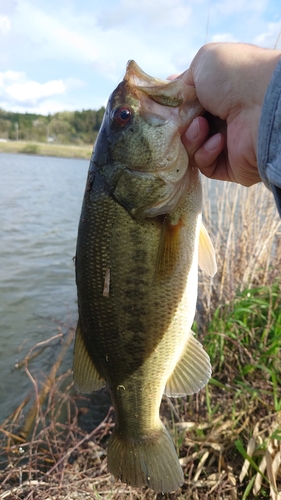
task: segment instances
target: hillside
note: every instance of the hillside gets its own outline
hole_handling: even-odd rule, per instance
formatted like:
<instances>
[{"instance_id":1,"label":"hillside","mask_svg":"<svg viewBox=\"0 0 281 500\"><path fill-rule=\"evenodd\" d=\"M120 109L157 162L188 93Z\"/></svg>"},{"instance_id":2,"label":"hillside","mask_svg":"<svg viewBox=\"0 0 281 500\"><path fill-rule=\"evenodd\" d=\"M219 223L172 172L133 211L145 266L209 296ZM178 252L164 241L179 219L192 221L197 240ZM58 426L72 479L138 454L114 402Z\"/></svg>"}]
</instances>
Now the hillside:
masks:
<instances>
[{"instance_id":1,"label":"hillside","mask_svg":"<svg viewBox=\"0 0 281 500\"><path fill-rule=\"evenodd\" d=\"M0 139L9 140L45 143L70 144L74 145L93 144L101 124L105 109L103 107L98 110L68 111L61 112L46 116L37 114L26 113L24 114L11 112L0 109Z\"/></svg>"}]
</instances>

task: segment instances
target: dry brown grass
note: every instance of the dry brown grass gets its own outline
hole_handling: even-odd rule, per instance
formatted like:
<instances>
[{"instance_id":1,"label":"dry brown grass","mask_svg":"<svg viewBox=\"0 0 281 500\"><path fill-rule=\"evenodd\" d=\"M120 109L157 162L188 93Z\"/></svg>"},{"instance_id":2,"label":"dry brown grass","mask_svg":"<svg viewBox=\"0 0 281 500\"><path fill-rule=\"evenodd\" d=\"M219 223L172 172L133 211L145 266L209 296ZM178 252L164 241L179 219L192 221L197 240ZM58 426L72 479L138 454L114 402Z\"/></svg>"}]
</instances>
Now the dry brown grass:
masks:
<instances>
[{"instance_id":1,"label":"dry brown grass","mask_svg":"<svg viewBox=\"0 0 281 500\"><path fill-rule=\"evenodd\" d=\"M32 379L35 416L28 435L22 432L21 418L27 404L32 405L26 401L0 426L0 499L17 500L116 499L157 500L163 499L226 500L263 498L277 500L281 497L281 393L280 380L281 356L279 352L281 324L281 285L277 282L273 291L272 285L279 276L281 259L280 224L271 195L262 185L249 189L221 184L214 196L217 201L211 203L207 194L213 191L207 186L204 216L216 248L219 272L212 282L200 273L200 297L197 318L197 331L213 361L213 378L206 388L196 395L175 400L164 397L161 408L162 419L171 431L185 475L184 487L174 493L163 495L145 488L135 489L113 480L107 469L106 455L107 443L114 424L114 414L109 404L98 426L93 424L96 401L74 392L71 371L58 376L55 368L51 369L45 403L40 398L43 389ZM22 367L28 377L32 356L41 346L37 346L24 361ZM101 402L107 397L106 390L99 395ZM237 292L247 289L245 293L237 297ZM238 314L241 309L244 316Z\"/></svg>"},{"instance_id":2,"label":"dry brown grass","mask_svg":"<svg viewBox=\"0 0 281 500\"><path fill-rule=\"evenodd\" d=\"M146 488L135 489L115 481L107 471L106 445L114 424L114 416L111 406L103 421L90 432L83 427L83 416L92 410L91 401L74 393L71 372L59 376L51 388L45 408L39 406L35 423L28 440L21 440L18 436L18 423L23 407L19 408L1 427L1 454L2 462L0 498L13 500L24 499L56 500L65 499L125 499L154 500L162 498L173 499L234 499L241 498L249 482L249 476L245 475L245 466L242 457L234 447L238 438L244 441L249 437L249 429L254 429L253 435L248 442L252 449L247 451L251 457L257 448L257 454L264 456L267 471L272 470L276 487L281 488L280 471L273 468L272 462L280 464L280 441L271 437L281 424L281 413L267 412L265 407L256 401L251 401L245 412L244 401L239 402L241 407L233 411L234 392L230 389L228 394L214 387L212 391L212 399L220 408L213 415L207 413L206 390L201 391L199 395L173 403L164 397L161 410L164 422L170 427L180 456L180 461L185 473L185 483L181 490L172 494L158 494ZM257 486L260 478L265 492L270 488L262 476L257 475L255 482ZM263 474L268 475L261 462L260 469Z\"/></svg>"},{"instance_id":3,"label":"dry brown grass","mask_svg":"<svg viewBox=\"0 0 281 500\"><path fill-rule=\"evenodd\" d=\"M0 142L0 153L7 153L30 154L44 156L64 157L69 158L73 158L90 159L92 151L92 145L68 145L41 143L21 141L8 141L6 142Z\"/></svg>"},{"instance_id":4,"label":"dry brown grass","mask_svg":"<svg viewBox=\"0 0 281 500\"><path fill-rule=\"evenodd\" d=\"M203 196L204 202L203 219L211 235L215 249L218 267L218 272L211 281L204 273L199 273L199 313L204 310L204 316L209 321L215 308L220 304L224 304L230 302L238 291L253 287L272 283L276 277L280 277L281 247L280 243L281 227L280 219L272 195L262 183L248 188L234 184L203 179Z\"/></svg>"}]
</instances>

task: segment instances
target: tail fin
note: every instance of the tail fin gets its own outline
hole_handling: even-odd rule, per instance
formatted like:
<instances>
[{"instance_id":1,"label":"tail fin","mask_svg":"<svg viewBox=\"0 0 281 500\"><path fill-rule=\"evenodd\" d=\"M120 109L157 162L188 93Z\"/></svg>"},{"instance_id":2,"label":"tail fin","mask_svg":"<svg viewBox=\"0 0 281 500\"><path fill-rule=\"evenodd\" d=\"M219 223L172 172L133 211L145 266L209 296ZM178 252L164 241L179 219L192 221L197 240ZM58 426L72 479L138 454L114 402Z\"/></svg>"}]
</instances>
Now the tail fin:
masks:
<instances>
[{"instance_id":1,"label":"tail fin","mask_svg":"<svg viewBox=\"0 0 281 500\"><path fill-rule=\"evenodd\" d=\"M108 469L115 477L128 484L135 487L147 486L157 492L170 492L179 488L183 483L184 479L182 470L171 438L165 426L147 436L134 439L134 440L124 436L115 430L109 443L108 452Z\"/></svg>"}]
</instances>

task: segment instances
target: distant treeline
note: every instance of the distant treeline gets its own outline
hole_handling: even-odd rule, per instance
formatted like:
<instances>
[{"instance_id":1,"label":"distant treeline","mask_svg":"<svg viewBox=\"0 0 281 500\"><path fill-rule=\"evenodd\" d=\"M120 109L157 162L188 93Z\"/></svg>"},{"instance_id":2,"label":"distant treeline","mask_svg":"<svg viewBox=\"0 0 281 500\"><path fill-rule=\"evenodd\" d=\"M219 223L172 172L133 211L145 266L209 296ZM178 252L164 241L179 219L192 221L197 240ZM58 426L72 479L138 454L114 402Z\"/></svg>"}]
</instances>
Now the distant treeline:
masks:
<instances>
[{"instance_id":1,"label":"distant treeline","mask_svg":"<svg viewBox=\"0 0 281 500\"><path fill-rule=\"evenodd\" d=\"M8 112L0 109L0 138L10 140L20 140L42 142L54 142L62 144L93 144L101 124L105 108L103 107L98 110L87 110L70 112L66 111L47 116L29 113L18 113Z\"/></svg>"}]
</instances>

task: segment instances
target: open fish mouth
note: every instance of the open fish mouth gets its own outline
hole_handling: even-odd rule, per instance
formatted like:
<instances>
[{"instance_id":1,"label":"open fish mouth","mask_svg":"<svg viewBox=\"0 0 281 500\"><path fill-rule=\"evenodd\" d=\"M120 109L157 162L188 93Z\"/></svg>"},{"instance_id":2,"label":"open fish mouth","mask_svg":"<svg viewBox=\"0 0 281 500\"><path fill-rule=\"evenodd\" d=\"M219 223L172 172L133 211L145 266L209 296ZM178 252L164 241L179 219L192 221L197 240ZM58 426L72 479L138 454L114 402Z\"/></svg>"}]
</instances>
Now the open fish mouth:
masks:
<instances>
[{"instance_id":1,"label":"open fish mouth","mask_svg":"<svg viewBox=\"0 0 281 500\"><path fill-rule=\"evenodd\" d=\"M184 86L182 80L164 80L152 77L147 74L139 67L135 61L130 60L127 64L124 80L126 80L132 85L138 88L156 102L165 106L177 107L181 105L186 98L185 92L183 90ZM194 98L195 96L195 92L193 92Z\"/></svg>"},{"instance_id":2,"label":"open fish mouth","mask_svg":"<svg viewBox=\"0 0 281 500\"><path fill-rule=\"evenodd\" d=\"M204 109L197 99L195 88L184 84L182 80L178 79L170 80L166 80L155 78L150 76L141 69L134 60L130 60L127 64L124 80L128 81L131 85L137 88L147 95L149 98L158 103L165 106L176 107L180 107L179 113L183 120L191 122L194 117L204 113Z\"/></svg>"}]
</instances>

